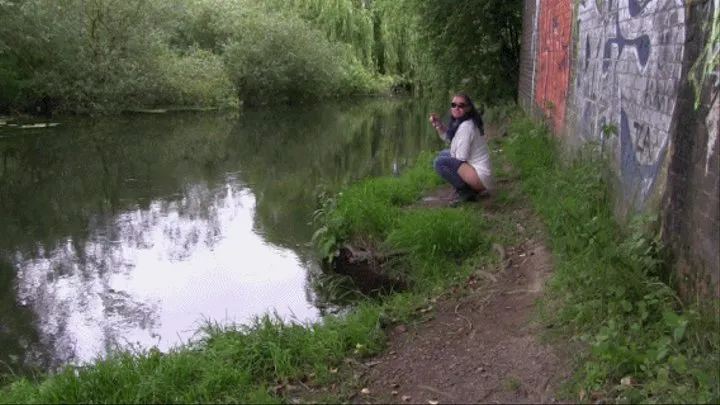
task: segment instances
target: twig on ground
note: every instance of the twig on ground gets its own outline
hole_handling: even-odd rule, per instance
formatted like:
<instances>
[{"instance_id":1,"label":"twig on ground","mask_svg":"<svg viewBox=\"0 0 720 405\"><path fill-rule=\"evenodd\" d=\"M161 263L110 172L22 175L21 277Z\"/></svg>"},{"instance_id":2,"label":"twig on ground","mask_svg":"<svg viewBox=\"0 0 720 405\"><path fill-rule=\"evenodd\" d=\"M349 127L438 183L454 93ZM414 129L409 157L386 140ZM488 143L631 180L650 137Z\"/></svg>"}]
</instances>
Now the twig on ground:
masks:
<instances>
[{"instance_id":1,"label":"twig on ground","mask_svg":"<svg viewBox=\"0 0 720 405\"><path fill-rule=\"evenodd\" d=\"M497 387L493 387L484 394L478 401L478 403L481 403L487 398L494 393L497 389ZM495 403L500 403L497 401L495 401Z\"/></svg>"},{"instance_id":2,"label":"twig on ground","mask_svg":"<svg viewBox=\"0 0 720 405\"><path fill-rule=\"evenodd\" d=\"M424 390L430 391L437 394L442 395L448 398L454 402L457 402L453 396L452 395L434 388L426 385L418 385L417 387Z\"/></svg>"},{"instance_id":3,"label":"twig on ground","mask_svg":"<svg viewBox=\"0 0 720 405\"><path fill-rule=\"evenodd\" d=\"M494 283L496 283L498 280L494 275L486 271L481 269L477 269L476 272L477 274L489 279Z\"/></svg>"},{"instance_id":4,"label":"twig on ground","mask_svg":"<svg viewBox=\"0 0 720 405\"><path fill-rule=\"evenodd\" d=\"M309 392L312 392L312 390L303 382L299 380L297 382L304 388Z\"/></svg>"},{"instance_id":5,"label":"twig on ground","mask_svg":"<svg viewBox=\"0 0 720 405\"><path fill-rule=\"evenodd\" d=\"M471 321L466 317L458 312L459 307L461 306L462 302L460 302L455 306L455 310L454 311L456 315L457 316L465 320L468 324L469 329L467 330L469 331L473 329L473 325Z\"/></svg>"}]
</instances>

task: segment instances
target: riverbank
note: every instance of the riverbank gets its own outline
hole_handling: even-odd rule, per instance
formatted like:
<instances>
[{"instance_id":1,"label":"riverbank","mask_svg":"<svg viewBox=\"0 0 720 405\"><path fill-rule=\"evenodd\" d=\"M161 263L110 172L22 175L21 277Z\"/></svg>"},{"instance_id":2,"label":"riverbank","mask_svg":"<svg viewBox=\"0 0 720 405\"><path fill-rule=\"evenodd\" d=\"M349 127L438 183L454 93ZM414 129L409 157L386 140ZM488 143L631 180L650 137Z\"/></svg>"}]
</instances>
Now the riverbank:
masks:
<instances>
[{"instance_id":1,"label":"riverbank","mask_svg":"<svg viewBox=\"0 0 720 405\"><path fill-rule=\"evenodd\" d=\"M388 264L387 271L409 282L405 291L362 299L345 315L329 316L322 325L287 324L267 315L246 326L207 325L198 332L198 340L165 354L155 350L117 353L92 366L38 379L38 384L23 378L0 391L0 403L159 403L218 402L226 403L339 402L371 402L392 399L399 402L449 401L448 389L421 383L439 392L426 397L413 392L403 392L393 384L417 384L422 379L404 364L413 360L419 365L459 359L462 349L472 348L462 364L493 351L487 345L470 347L465 344L478 341L472 332L505 329L484 342L503 344L494 353L510 353L514 361L505 362L507 374L495 373L499 357L488 357L475 371L489 375L486 381L466 372L457 373L456 382L468 382L511 395L499 399L550 401L557 398L638 402L711 402L718 399L718 332L695 311L680 307L672 290L662 282L662 255L652 236L619 228L613 219L606 186L595 162L589 157L569 167L558 166L556 150L545 130L521 115L492 112L487 119L496 126L512 121L508 137L495 136L491 142L499 190L497 197L453 210L443 206L443 195L436 193L441 183L430 167L432 154L423 155L416 166L398 177L374 178L347 187L338 196L326 199L318 212L319 230L315 238L324 255L331 255L336 247L349 241L378 253L401 251L397 259ZM514 369L534 355L540 361L567 355L557 347L576 347L574 363L547 363L563 378L569 365L579 365L564 387L558 386L565 378L529 383L525 376L536 376L539 371ZM541 295L537 287L552 271L547 262L532 262L530 257L550 258L555 270L544 292L537 321L532 323L530 302ZM373 369L396 372L397 381L381 380ZM490 398L452 396L456 401L484 402ZM439 352L418 361L433 348L447 348L454 357ZM525 275L525 280L512 287L510 275ZM515 351L520 340L537 350ZM438 330L462 334L456 339L437 334ZM380 356L396 356L404 360L392 364ZM521 340L504 339L523 329ZM421 202L427 194L441 199ZM489 325L490 319L512 321ZM527 387L543 387L540 395ZM546 244L553 255L542 253Z\"/></svg>"}]
</instances>

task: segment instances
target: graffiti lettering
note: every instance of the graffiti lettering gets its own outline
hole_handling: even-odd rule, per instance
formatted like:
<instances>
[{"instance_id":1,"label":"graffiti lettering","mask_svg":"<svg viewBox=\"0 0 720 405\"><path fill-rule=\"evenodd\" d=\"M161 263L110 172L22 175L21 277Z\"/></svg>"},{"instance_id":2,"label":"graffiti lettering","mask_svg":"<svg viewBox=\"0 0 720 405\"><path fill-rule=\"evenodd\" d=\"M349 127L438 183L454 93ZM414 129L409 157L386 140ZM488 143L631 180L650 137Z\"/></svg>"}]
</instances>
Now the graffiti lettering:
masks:
<instances>
[{"instance_id":1,"label":"graffiti lettering","mask_svg":"<svg viewBox=\"0 0 720 405\"><path fill-rule=\"evenodd\" d=\"M635 132L635 147L639 154L650 156L658 155L657 154L662 145L657 142L658 138L659 137L653 136L652 128L648 125L634 120L633 125Z\"/></svg>"},{"instance_id":2,"label":"graffiti lettering","mask_svg":"<svg viewBox=\"0 0 720 405\"><path fill-rule=\"evenodd\" d=\"M629 1L628 10L629 12L631 17L637 17L646 7L652 0L631 0Z\"/></svg>"},{"instance_id":3,"label":"graffiti lettering","mask_svg":"<svg viewBox=\"0 0 720 405\"><path fill-rule=\"evenodd\" d=\"M634 193L639 190L636 202L641 205L652 190L667 149L672 118L676 106L685 40L685 12L683 0L616 0L606 1L581 2L578 14L580 56L576 66L577 78L574 104L581 109L575 127L587 138L601 140L601 145L608 145L620 156L621 175L624 191ZM602 125L618 123L619 138L606 141Z\"/></svg>"}]
</instances>

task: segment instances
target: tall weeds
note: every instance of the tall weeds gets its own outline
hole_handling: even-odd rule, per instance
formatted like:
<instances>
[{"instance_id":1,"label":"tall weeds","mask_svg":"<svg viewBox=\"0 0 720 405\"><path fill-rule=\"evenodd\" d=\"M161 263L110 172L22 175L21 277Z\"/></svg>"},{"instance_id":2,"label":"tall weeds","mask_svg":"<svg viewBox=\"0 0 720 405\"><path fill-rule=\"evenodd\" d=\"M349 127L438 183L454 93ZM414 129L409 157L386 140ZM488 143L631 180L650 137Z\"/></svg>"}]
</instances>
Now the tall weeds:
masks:
<instances>
[{"instance_id":1,"label":"tall weeds","mask_svg":"<svg viewBox=\"0 0 720 405\"><path fill-rule=\"evenodd\" d=\"M720 334L717 321L711 314L702 314L695 308L683 304L668 283L668 259L659 241L657 217L650 214L637 215L625 226L619 226L613 214L609 170L599 154L592 150L581 150L572 160L560 163L557 140L544 128L520 114L516 114L506 149L508 158L520 172L523 188L530 195L534 209L540 215L549 234L557 265L550 287L552 292L544 301L546 314L561 332L589 347L573 387L575 395L599 391L620 402L717 402L720 398Z\"/></svg>"}]
</instances>

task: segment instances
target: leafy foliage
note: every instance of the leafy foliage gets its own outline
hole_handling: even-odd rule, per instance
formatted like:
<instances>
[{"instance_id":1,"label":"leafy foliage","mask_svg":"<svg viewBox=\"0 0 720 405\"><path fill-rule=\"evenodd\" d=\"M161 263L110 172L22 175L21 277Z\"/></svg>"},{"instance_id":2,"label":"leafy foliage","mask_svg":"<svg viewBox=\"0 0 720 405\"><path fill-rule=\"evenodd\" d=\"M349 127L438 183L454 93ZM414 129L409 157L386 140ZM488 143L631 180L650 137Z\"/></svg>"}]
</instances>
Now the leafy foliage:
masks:
<instances>
[{"instance_id":1,"label":"leafy foliage","mask_svg":"<svg viewBox=\"0 0 720 405\"><path fill-rule=\"evenodd\" d=\"M473 0L459 3L448 0L416 2L422 28L421 37L429 53L428 58L433 61L431 70L425 73L428 85L441 88L465 88L471 93L478 93L478 101L495 102L505 99L514 99L516 93L519 74L520 40L522 33L523 0Z\"/></svg>"},{"instance_id":2,"label":"leafy foliage","mask_svg":"<svg viewBox=\"0 0 720 405\"><path fill-rule=\"evenodd\" d=\"M230 40L224 45L224 55L229 74L237 89L239 95L246 103L255 104L277 101L272 99L280 98L284 101L304 101L302 99L326 97L338 92L343 72L339 54L322 34L304 24L297 18L286 17L282 20L253 18Z\"/></svg>"},{"instance_id":3,"label":"leafy foliage","mask_svg":"<svg viewBox=\"0 0 720 405\"><path fill-rule=\"evenodd\" d=\"M515 97L522 1L474 0L458 5L446 1L394 0L266 0L260 3L247 0L91 0L65 0L54 2L39 0L7 0L0 2L0 111L48 112L54 110L81 112L116 111L129 108L165 106L190 106L221 107L238 105L238 100L250 104L299 101L356 94L385 94L395 87L435 92L462 87L486 100Z\"/></svg>"}]
</instances>

